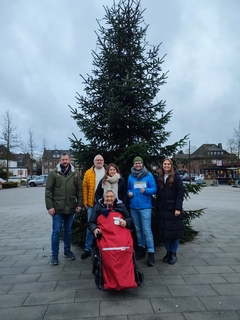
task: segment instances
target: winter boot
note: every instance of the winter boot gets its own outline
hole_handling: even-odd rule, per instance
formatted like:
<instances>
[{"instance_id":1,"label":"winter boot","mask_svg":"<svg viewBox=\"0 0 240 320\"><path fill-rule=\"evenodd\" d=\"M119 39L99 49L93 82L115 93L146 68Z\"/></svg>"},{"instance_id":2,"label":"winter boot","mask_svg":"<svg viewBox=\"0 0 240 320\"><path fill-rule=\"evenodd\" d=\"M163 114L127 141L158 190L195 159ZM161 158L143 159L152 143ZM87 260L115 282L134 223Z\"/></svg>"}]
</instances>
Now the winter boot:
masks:
<instances>
[{"instance_id":1,"label":"winter boot","mask_svg":"<svg viewBox=\"0 0 240 320\"><path fill-rule=\"evenodd\" d=\"M170 257L171 252L169 251L168 250L162 261L164 262L168 262L168 261Z\"/></svg>"},{"instance_id":2,"label":"winter boot","mask_svg":"<svg viewBox=\"0 0 240 320\"><path fill-rule=\"evenodd\" d=\"M176 263L177 259L177 257L176 252L171 252L169 260L168 259L168 264L171 264L172 265Z\"/></svg>"},{"instance_id":3,"label":"winter boot","mask_svg":"<svg viewBox=\"0 0 240 320\"><path fill-rule=\"evenodd\" d=\"M154 257L154 253L153 252L149 252L148 254L148 258L147 263L149 267L150 267L154 266L155 262Z\"/></svg>"}]
</instances>

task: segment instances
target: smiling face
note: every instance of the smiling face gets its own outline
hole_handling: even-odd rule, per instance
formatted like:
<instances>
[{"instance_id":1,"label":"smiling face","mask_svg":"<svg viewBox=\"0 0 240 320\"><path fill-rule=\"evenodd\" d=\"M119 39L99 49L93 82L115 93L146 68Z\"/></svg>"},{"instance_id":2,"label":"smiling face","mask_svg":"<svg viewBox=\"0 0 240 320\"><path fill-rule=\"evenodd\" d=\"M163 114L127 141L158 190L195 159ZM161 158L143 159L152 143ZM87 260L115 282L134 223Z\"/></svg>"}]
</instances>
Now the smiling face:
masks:
<instances>
[{"instance_id":1,"label":"smiling face","mask_svg":"<svg viewBox=\"0 0 240 320\"><path fill-rule=\"evenodd\" d=\"M114 193L111 191L107 191L104 197L104 203L107 205L112 205L115 199Z\"/></svg>"},{"instance_id":2,"label":"smiling face","mask_svg":"<svg viewBox=\"0 0 240 320\"><path fill-rule=\"evenodd\" d=\"M104 160L102 156L101 155L97 155L94 159L94 164L95 168L99 170L103 168L104 164Z\"/></svg>"},{"instance_id":3,"label":"smiling face","mask_svg":"<svg viewBox=\"0 0 240 320\"><path fill-rule=\"evenodd\" d=\"M171 169L172 169L172 165L170 161L169 160L165 160L163 163L163 170L165 174L170 173Z\"/></svg>"},{"instance_id":4,"label":"smiling face","mask_svg":"<svg viewBox=\"0 0 240 320\"><path fill-rule=\"evenodd\" d=\"M117 171L115 167L111 166L110 166L108 170L108 175L112 177L117 173Z\"/></svg>"},{"instance_id":5,"label":"smiling face","mask_svg":"<svg viewBox=\"0 0 240 320\"><path fill-rule=\"evenodd\" d=\"M143 163L139 161L135 161L137 162L134 162L134 168L139 171L140 170L142 169L143 165Z\"/></svg>"}]
</instances>

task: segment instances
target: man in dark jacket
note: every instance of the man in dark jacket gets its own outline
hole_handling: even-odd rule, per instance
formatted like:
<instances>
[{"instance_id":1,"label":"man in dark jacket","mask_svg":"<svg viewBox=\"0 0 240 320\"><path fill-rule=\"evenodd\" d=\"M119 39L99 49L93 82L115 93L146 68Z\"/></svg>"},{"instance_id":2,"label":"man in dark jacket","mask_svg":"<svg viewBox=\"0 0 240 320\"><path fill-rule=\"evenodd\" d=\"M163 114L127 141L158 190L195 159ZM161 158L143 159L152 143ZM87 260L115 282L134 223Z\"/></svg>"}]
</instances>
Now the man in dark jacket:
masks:
<instances>
[{"instance_id":1,"label":"man in dark jacket","mask_svg":"<svg viewBox=\"0 0 240 320\"><path fill-rule=\"evenodd\" d=\"M75 256L70 249L71 245L72 225L75 212L80 212L82 208L82 183L80 173L74 169L73 165L70 162L69 156L65 153L63 153L60 158L60 162L55 169L50 172L46 184L45 197L46 207L49 213L52 217L52 227L51 248L52 252L51 263L53 265L58 265L59 263L58 257L59 251L60 234L63 224L64 228L64 256L70 260L74 260Z\"/></svg>"}]
</instances>

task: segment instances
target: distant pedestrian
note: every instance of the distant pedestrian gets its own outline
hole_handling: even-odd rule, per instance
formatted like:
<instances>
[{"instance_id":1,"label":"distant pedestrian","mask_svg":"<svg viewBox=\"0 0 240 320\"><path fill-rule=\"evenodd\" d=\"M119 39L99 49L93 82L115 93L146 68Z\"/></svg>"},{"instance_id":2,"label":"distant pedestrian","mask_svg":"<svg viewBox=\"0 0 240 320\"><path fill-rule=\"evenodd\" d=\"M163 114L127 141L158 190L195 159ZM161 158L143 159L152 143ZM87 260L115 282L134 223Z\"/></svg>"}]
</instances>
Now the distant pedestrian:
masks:
<instances>
[{"instance_id":1,"label":"distant pedestrian","mask_svg":"<svg viewBox=\"0 0 240 320\"><path fill-rule=\"evenodd\" d=\"M146 256L146 248L148 252L148 258L147 263L149 267L154 266L155 263L154 258L154 243L152 231L151 227L152 207L152 195L156 193L157 189L156 183L152 173L149 172L143 164L143 159L138 156L133 159L133 166L131 169L131 173L128 178L128 189L127 193L130 199L130 212L132 216L135 226L138 244L138 249L136 253L136 259L139 260Z\"/></svg>"},{"instance_id":2,"label":"distant pedestrian","mask_svg":"<svg viewBox=\"0 0 240 320\"><path fill-rule=\"evenodd\" d=\"M73 166L70 162L69 156L65 153L63 153L60 158L60 162L54 170L50 171L47 179L45 193L45 201L48 212L52 217L52 226L51 249L52 253L51 260L51 265L58 265L59 261L58 257L59 253L60 234L63 226L64 256L70 260L74 260L75 256L71 250L72 223L73 223L74 214L81 211L82 207L82 180L79 171L75 170Z\"/></svg>"},{"instance_id":3,"label":"distant pedestrian","mask_svg":"<svg viewBox=\"0 0 240 320\"><path fill-rule=\"evenodd\" d=\"M178 250L179 241L183 236L184 231L183 212L182 208L184 195L184 188L182 180L179 174L175 172L172 160L168 158L164 159L158 175L157 182L158 187L157 194L156 210L157 226L160 236L164 243L167 252L163 259L163 262L167 262L169 264L175 264L177 260L177 256L176 254Z\"/></svg>"},{"instance_id":4,"label":"distant pedestrian","mask_svg":"<svg viewBox=\"0 0 240 320\"><path fill-rule=\"evenodd\" d=\"M100 180L102 179L105 173L106 166L104 164L104 160L102 156L100 155L96 155L93 161L94 165L89 169L85 172L83 180L83 202L84 206L87 210L87 220L89 221L95 202L95 192ZM81 256L81 259L85 259L89 257L91 254L92 248L93 234L87 228L85 244L85 249Z\"/></svg>"},{"instance_id":5,"label":"distant pedestrian","mask_svg":"<svg viewBox=\"0 0 240 320\"><path fill-rule=\"evenodd\" d=\"M97 203L102 197L106 190L111 189L113 190L119 200L121 200L126 206L127 204L127 189L125 180L121 177L120 172L120 171L117 165L113 163L110 163L106 171L104 176L100 181L96 190L96 191L95 195Z\"/></svg>"}]
</instances>

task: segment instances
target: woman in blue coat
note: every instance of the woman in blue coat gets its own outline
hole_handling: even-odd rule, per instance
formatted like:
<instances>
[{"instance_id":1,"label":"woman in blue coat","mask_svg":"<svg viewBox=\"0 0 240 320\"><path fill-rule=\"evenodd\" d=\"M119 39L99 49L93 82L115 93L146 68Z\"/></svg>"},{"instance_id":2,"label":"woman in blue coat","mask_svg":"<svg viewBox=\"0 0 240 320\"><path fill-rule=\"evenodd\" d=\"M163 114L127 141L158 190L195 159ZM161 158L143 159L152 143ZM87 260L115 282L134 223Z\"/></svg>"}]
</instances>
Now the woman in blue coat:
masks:
<instances>
[{"instance_id":1,"label":"woman in blue coat","mask_svg":"<svg viewBox=\"0 0 240 320\"><path fill-rule=\"evenodd\" d=\"M128 178L128 195L130 199L130 210L135 226L138 244L138 250L136 256L137 260L144 258L146 255L146 246L148 253L148 258L147 263L150 267L154 265L154 243L152 231L151 227L152 207L152 195L156 193L157 189L155 180L153 176L146 168L143 164L143 159L139 156L134 158L133 162L133 166L131 169L131 173Z\"/></svg>"},{"instance_id":2,"label":"woman in blue coat","mask_svg":"<svg viewBox=\"0 0 240 320\"><path fill-rule=\"evenodd\" d=\"M174 171L173 163L171 159L167 158L163 160L162 168L160 170L157 181L158 188L157 191L156 214L157 220L157 226L160 232L160 236L163 241L167 252L163 259L164 262L171 264L175 264L177 260L176 252L178 251L179 239L183 237L184 230L183 213L182 207L184 195L184 188L182 180L179 174Z\"/></svg>"}]
</instances>

